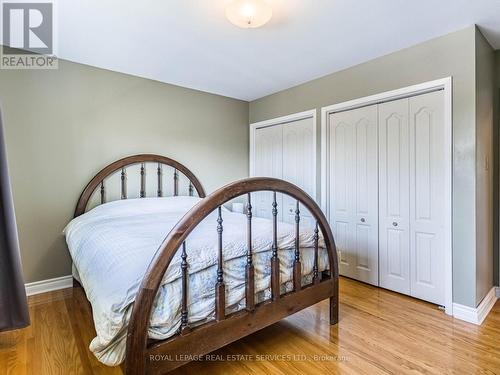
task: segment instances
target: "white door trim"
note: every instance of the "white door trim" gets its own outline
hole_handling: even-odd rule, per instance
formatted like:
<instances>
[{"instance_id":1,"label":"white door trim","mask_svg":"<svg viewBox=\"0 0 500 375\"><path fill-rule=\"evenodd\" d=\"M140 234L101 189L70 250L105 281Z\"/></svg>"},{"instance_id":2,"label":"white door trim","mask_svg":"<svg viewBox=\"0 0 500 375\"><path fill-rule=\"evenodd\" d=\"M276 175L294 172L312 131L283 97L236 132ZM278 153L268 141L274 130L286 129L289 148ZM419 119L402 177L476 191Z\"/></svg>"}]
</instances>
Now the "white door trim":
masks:
<instances>
[{"instance_id":1,"label":"white door trim","mask_svg":"<svg viewBox=\"0 0 500 375\"><path fill-rule=\"evenodd\" d=\"M445 260L445 312L449 315L453 315L453 289L452 266L452 200L453 193L452 186L452 165L453 161L452 138L452 77L446 77L446 78L435 80L399 89L385 92L321 108L321 206L324 213L329 212L328 192L329 170L328 162L329 136L328 132L329 128L329 115L333 113L348 110L426 93L438 90L444 90L444 121L446 129L445 142L445 149L448 150L446 164L446 168L444 172L446 176L446 190L449 191L449 196L445 200L445 206L446 212L449 212L445 225L445 245L446 249Z\"/></svg>"},{"instance_id":2,"label":"white door trim","mask_svg":"<svg viewBox=\"0 0 500 375\"><path fill-rule=\"evenodd\" d=\"M313 122L313 150L315 163L315 167L313 171L313 190L314 194L313 198L317 199L317 166L319 161L317 151L317 114L315 109L305 111L271 119L250 124L250 130L249 161L249 175L254 177L255 139L255 131L260 128L268 127L301 120L304 119L312 118Z\"/></svg>"}]
</instances>

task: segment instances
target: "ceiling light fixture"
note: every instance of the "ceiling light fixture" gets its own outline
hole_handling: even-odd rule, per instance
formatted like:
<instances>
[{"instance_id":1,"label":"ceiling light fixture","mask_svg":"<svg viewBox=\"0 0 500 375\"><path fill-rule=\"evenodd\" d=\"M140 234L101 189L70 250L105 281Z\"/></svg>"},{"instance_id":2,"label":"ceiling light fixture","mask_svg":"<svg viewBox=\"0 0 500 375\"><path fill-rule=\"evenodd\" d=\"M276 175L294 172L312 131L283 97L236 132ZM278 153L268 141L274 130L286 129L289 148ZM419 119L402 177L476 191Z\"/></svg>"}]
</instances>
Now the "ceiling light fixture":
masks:
<instances>
[{"instance_id":1,"label":"ceiling light fixture","mask_svg":"<svg viewBox=\"0 0 500 375\"><path fill-rule=\"evenodd\" d=\"M229 4L226 9L226 16L230 22L237 26L244 28L255 28L265 25L271 18L273 13L270 5L264 0L235 0Z\"/></svg>"}]
</instances>

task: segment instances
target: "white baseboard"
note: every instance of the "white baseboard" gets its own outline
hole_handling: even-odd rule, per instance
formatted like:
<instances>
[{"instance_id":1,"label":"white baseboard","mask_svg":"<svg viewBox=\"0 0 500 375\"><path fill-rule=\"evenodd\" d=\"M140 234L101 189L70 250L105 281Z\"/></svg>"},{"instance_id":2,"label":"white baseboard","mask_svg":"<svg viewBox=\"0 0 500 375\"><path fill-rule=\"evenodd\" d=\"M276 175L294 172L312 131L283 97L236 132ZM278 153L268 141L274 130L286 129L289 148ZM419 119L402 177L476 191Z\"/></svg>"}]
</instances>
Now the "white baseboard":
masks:
<instances>
[{"instance_id":1,"label":"white baseboard","mask_svg":"<svg viewBox=\"0 0 500 375\"><path fill-rule=\"evenodd\" d=\"M471 323L478 325L481 325L484 320L490 311L497 300L499 291L498 287L493 287L487 294L478 306L475 308L455 303L453 305L453 316L458 319Z\"/></svg>"},{"instance_id":2,"label":"white baseboard","mask_svg":"<svg viewBox=\"0 0 500 375\"><path fill-rule=\"evenodd\" d=\"M496 297L499 298L500 298L500 288L498 285L496 288Z\"/></svg>"},{"instance_id":3,"label":"white baseboard","mask_svg":"<svg viewBox=\"0 0 500 375\"><path fill-rule=\"evenodd\" d=\"M69 288L73 286L73 279L72 275L65 276L46 280L44 280L25 284L26 294L29 296L56 290L62 289Z\"/></svg>"}]
</instances>

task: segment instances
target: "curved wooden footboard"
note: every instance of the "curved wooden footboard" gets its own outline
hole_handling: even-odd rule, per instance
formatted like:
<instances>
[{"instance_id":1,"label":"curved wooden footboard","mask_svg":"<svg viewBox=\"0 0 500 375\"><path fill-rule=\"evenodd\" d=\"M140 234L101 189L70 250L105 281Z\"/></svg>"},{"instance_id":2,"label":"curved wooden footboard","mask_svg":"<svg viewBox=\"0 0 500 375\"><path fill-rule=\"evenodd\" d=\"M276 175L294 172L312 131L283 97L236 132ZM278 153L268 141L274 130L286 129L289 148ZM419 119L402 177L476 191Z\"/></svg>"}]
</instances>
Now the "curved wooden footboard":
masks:
<instances>
[{"instance_id":1,"label":"curved wooden footboard","mask_svg":"<svg viewBox=\"0 0 500 375\"><path fill-rule=\"evenodd\" d=\"M144 277L134 305L128 329L125 369L128 375L163 373L178 367L194 358L208 353L278 321L285 317L325 299L330 297L330 324L336 324L338 320L338 258L332 233L324 215L313 199L297 186L281 180L270 178L250 178L231 183L212 193L191 209L171 231L163 242ZM188 278L185 239L206 216L218 209L217 229L219 241L216 292L216 320L191 329L188 324L187 296ZM235 198L247 194L249 200L247 237L248 241L246 276L246 309L226 316L225 311L225 288L223 276L222 242L223 230L222 205ZM271 289L272 299L256 305L254 301L254 280L252 258L252 216L250 194L259 191L274 191L274 200L272 205L273 221L273 242L271 262ZM181 261L182 277L182 307L181 328L179 334L167 340L155 342L148 342L148 327L154 301L164 275L174 255L181 248ZM277 214L276 193L283 193L297 200L295 216L296 224L295 257L293 268L293 279L294 291L280 295L279 264L277 242ZM300 209L299 203L309 210L316 220L315 235L315 252L313 274L313 281L310 285L302 286L299 241ZM322 231L329 260L329 273L319 274L318 269L318 231Z\"/></svg>"}]
</instances>

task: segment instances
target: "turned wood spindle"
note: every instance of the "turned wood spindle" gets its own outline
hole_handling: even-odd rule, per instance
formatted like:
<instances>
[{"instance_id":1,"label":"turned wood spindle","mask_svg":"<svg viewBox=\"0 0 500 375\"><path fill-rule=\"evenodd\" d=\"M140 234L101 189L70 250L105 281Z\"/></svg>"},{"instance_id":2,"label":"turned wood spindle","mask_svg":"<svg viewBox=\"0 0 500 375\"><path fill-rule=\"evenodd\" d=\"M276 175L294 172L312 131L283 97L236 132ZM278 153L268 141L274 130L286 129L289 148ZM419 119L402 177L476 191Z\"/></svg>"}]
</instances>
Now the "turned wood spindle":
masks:
<instances>
[{"instance_id":1,"label":"turned wood spindle","mask_svg":"<svg viewBox=\"0 0 500 375\"><path fill-rule=\"evenodd\" d=\"M299 201L296 202L295 219L295 254L293 268L293 277L294 291L299 291L301 288L301 282L302 276L301 272L300 251L300 235L299 230L300 216Z\"/></svg>"},{"instance_id":2,"label":"turned wood spindle","mask_svg":"<svg viewBox=\"0 0 500 375\"><path fill-rule=\"evenodd\" d=\"M181 325L180 330L181 334L187 333L190 329L188 322L188 309L187 305L188 297L188 267L186 247L186 242L184 241L182 245L181 263L182 283L182 296L181 319Z\"/></svg>"},{"instance_id":3,"label":"turned wood spindle","mask_svg":"<svg viewBox=\"0 0 500 375\"><path fill-rule=\"evenodd\" d=\"M222 210L220 206L218 209L217 227L218 239L218 265L217 272L216 295L216 309L215 316L217 321L223 320L225 317L225 286L223 276L223 244L222 239L223 227Z\"/></svg>"},{"instance_id":4,"label":"turned wood spindle","mask_svg":"<svg viewBox=\"0 0 500 375\"><path fill-rule=\"evenodd\" d=\"M140 171L141 179L140 194L140 198L144 198L146 194L145 189L146 189L145 182L145 163L141 163L141 167Z\"/></svg>"},{"instance_id":5,"label":"turned wood spindle","mask_svg":"<svg viewBox=\"0 0 500 375\"><path fill-rule=\"evenodd\" d=\"M273 195L272 211L273 221L273 242L272 246L271 269L271 288L272 300L275 301L279 299L280 295L280 267L278 255L277 232L277 214L278 214L276 198L276 193L274 190Z\"/></svg>"},{"instance_id":6,"label":"turned wood spindle","mask_svg":"<svg viewBox=\"0 0 500 375\"><path fill-rule=\"evenodd\" d=\"M177 169L174 169L174 196L178 196L179 180L178 172Z\"/></svg>"},{"instance_id":7,"label":"turned wood spindle","mask_svg":"<svg viewBox=\"0 0 500 375\"><path fill-rule=\"evenodd\" d=\"M252 243L252 214L251 195L252 194L248 193L247 214L247 253L246 276L246 309L249 311L253 311L255 307L255 299L254 268L253 264Z\"/></svg>"},{"instance_id":8,"label":"turned wood spindle","mask_svg":"<svg viewBox=\"0 0 500 375\"><path fill-rule=\"evenodd\" d=\"M101 181L100 192L100 196L101 204L104 204L105 202L105 190L104 181L105 180Z\"/></svg>"},{"instance_id":9,"label":"turned wood spindle","mask_svg":"<svg viewBox=\"0 0 500 375\"><path fill-rule=\"evenodd\" d=\"M126 180L126 172L125 168L122 168L121 173L121 199L127 199Z\"/></svg>"},{"instance_id":10,"label":"turned wood spindle","mask_svg":"<svg viewBox=\"0 0 500 375\"><path fill-rule=\"evenodd\" d=\"M315 225L313 240L314 240L314 254L313 275L313 284L318 284L320 281L319 272L319 268L318 261L319 263L318 255L319 247L318 249L319 235L318 222L316 222Z\"/></svg>"},{"instance_id":11,"label":"turned wood spindle","mask_svg":"<svg viewBox=\"0 0 500 375\"><path fill-rule=\"evenodd\" d=\"M161 163L158 163L157 170L157 195L158 197L162 197L162 168Z\"/></svg>"}]
</instances>

